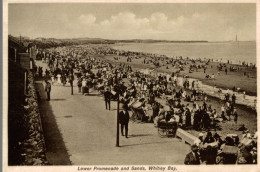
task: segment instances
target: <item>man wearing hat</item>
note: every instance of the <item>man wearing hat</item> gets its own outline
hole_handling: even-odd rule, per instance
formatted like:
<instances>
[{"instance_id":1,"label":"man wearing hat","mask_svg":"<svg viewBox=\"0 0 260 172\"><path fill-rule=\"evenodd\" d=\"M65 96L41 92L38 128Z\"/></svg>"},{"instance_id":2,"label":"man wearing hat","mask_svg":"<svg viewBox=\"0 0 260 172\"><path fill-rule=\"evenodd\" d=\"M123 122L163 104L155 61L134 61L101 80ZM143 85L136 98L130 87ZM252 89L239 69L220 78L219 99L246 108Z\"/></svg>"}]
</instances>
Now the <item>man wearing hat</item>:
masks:
<instances>
[{"instance_id":1,"label":"man wearing hat","mask_svg":"<svg viewBox=\"0 0 260 172\"><path fill-rule=\"evenodd\" d=\"M47 101L50 101L50 96L51 88L51 84L47 81L49 80L45 80L46 85L45 86L45 90L47 94Z\"/></svg>"},{"instance_id":2,"label":"man wearing hat","mask_svg":"<svg viewBox=\"0 0 260 172\"><path fill-rule=\"evenodd\" d=\"M200 164L200 160L198 152L199 149L197 145L193 144L191 147L191 152L186 155L184 162L185 165L198 165Z\"/></svg>"},{"instance_id":3,"label":"man wearing hat","mask_svg":"<svg viewBox=\"0 0 260 172\"><path fill-rule=\"evenodd\" d=\"M110 111L110 107L111 95L112 94L109 90L109 88L106 88L106 91L104 93L104 97L105 101L106 109L109 108ZM107 108L107 106L108 106L108 107Z\"/></svg>"},{"instance_id":4,"label":"man wearing hat","mask_svg":"<svg viewBox=\"0 0 260 172\"><path fill-rule=\"evenodd\" d=\"M122 136L124 136L124 132L123 131L125 127L125 137L128 138L128 128L129 118L129 114L127 108L127 106L125 105L123 105L123 109L119 114L119 122L121 125L121 132Z\"/></svg>"}]
</instances>

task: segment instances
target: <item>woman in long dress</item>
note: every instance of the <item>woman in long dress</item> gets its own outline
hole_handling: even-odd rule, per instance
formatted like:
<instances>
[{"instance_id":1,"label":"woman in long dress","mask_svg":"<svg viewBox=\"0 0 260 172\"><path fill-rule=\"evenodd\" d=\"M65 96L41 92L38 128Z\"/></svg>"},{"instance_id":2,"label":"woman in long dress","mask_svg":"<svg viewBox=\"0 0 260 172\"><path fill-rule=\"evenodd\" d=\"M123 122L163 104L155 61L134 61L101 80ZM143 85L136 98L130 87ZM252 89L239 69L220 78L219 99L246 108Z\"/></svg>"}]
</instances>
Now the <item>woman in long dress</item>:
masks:
<instances>
[{"instance_id":1,"label":"woman in long dress","mask_svg":"<svg viewBox=\"0 0 260 172\"><path fill-rule=\"evenodd\" d=\"M82 94L85 94L86 92L87 82L85 78L83 78L82 85Z\"/></svg>"},{"instance_id":2,"label":"woman in long dress","mask_svg":"<svg viewBox=\"0 0 260 172\"><path fill-rule=\"evenodd\" d=\"M53 84L54 86L55 80L55 78L53 74L51 77L52 86Z\"/></svg>"},{"instance_id":3,"label":"woman in long dress","mask_svg":"<svg viewBox=\"0 0 260 172\"><path fill-rule=\"evenodd\" d=\"M62 84L61 79L61 74L58 74L57 77L57 82L60 86Z\"/></svg>"}]
</instances>

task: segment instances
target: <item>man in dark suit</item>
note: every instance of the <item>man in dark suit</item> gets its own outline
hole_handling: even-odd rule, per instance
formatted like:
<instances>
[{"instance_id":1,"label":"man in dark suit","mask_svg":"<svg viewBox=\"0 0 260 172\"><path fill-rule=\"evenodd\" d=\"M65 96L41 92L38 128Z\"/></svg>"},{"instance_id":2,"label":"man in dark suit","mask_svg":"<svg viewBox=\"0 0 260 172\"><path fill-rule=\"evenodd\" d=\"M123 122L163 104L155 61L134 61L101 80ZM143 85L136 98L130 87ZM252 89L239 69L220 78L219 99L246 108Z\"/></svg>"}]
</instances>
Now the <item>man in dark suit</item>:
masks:
<instances>
[{"instance_id":1,"label":"man in dark suit","mask_svg":"<svg viewBox=\"0 0 260 172\"><path fill-rule=\"evenodd\" d=\"M121 125L121 132L122 136L124 136L123 131L125 127L125 137L128 138L128 128L129 118L129 114L127 108L126 104L125 106L124 104L123 109L119 114L119 122Z\"/></svg>"},{"instance_id":2,"label":"man in dark suit","mask_svg":"<svg viewBox=\"0 0 260 172\"><path fill-rule=\"evenodd\" d=\"M51 89L51 85L46 79L45 81L46 85L45 86L45 90L47 94L47 101L50 101L50 95Z\"/></svg>"},{"instance_id":3,"label":"man in dark suit","mask_svg":"<svg viewBox=\"0 0 260 172\"><path fill-rule=\"evenodd\" d=\"M191 148L191 152L186 155L184 162L185 165L198 165L200 164L200 160L199 156L198 151L199 150L197 145L192 145Z\"/></svg>"},{"instance_id":4,"label":"man in dark suit","mask_svg":"<svg viewBox=\"0 0 260 172\"><path fill-rule=\"evenodd\" d=\"M105 92L104 91L104 96L106 108L107 110L107 104L108 106L110 111L110 107L111 95L113 93L110 92L108 88L107 88Z\"/></svg>"}]
</instances>

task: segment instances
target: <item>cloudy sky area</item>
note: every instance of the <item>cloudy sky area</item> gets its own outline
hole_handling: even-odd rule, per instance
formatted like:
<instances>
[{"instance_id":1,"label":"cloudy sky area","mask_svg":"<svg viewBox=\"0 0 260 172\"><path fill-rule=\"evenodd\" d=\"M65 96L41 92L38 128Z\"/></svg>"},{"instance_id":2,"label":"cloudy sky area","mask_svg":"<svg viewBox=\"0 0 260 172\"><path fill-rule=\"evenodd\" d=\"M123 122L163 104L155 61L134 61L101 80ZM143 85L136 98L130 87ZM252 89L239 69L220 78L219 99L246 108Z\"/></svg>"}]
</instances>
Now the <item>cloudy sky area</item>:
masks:
<instances>
[{"instance_id":1,"label":"cloudy sky area","mask_svg":"<svg viewBox=\"0 0 260 172\"><path fill-rule=\"evenodd\" d=\"M73 38L84 37L95 38L118 39L154 39L177 40L197 40L220 41L234 40L237 33L239 40L243 41L252 40L256 40L256 8L255 4L129 4L123 4L115 3L111 4L93 3L53 4L47 3L45 4L9 4L8 12L9 28L9 34L16 36L20 35L27 36L31 38L43 37L64 38Z\"/></svg>"}]
</instances>

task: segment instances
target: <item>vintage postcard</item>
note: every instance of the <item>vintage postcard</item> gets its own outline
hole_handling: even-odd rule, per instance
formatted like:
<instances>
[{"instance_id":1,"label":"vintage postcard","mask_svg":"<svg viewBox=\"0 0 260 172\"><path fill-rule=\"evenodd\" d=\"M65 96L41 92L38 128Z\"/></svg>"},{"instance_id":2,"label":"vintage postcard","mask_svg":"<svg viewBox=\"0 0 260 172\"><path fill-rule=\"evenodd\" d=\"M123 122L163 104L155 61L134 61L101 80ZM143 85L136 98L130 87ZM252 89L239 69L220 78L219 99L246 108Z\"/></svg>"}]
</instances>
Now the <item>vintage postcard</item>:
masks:
<instances>
[{"instance_id":1,"label":"vintage postcard","mask_svg":"<svg viewBox=\"0 0 260 172\"><path fill-rule=\"evenodd\" d=\"M4 72L3 81L3 171L169 171L226 171L230 170L259 172L258 158L257 71L258 65L257 54L259 37L258 33L259 1L225 1L221 2L207 1L196 2L166 1L124 1L22 1L3 1L3 68Z\"/></svg>"}]
</instances>

